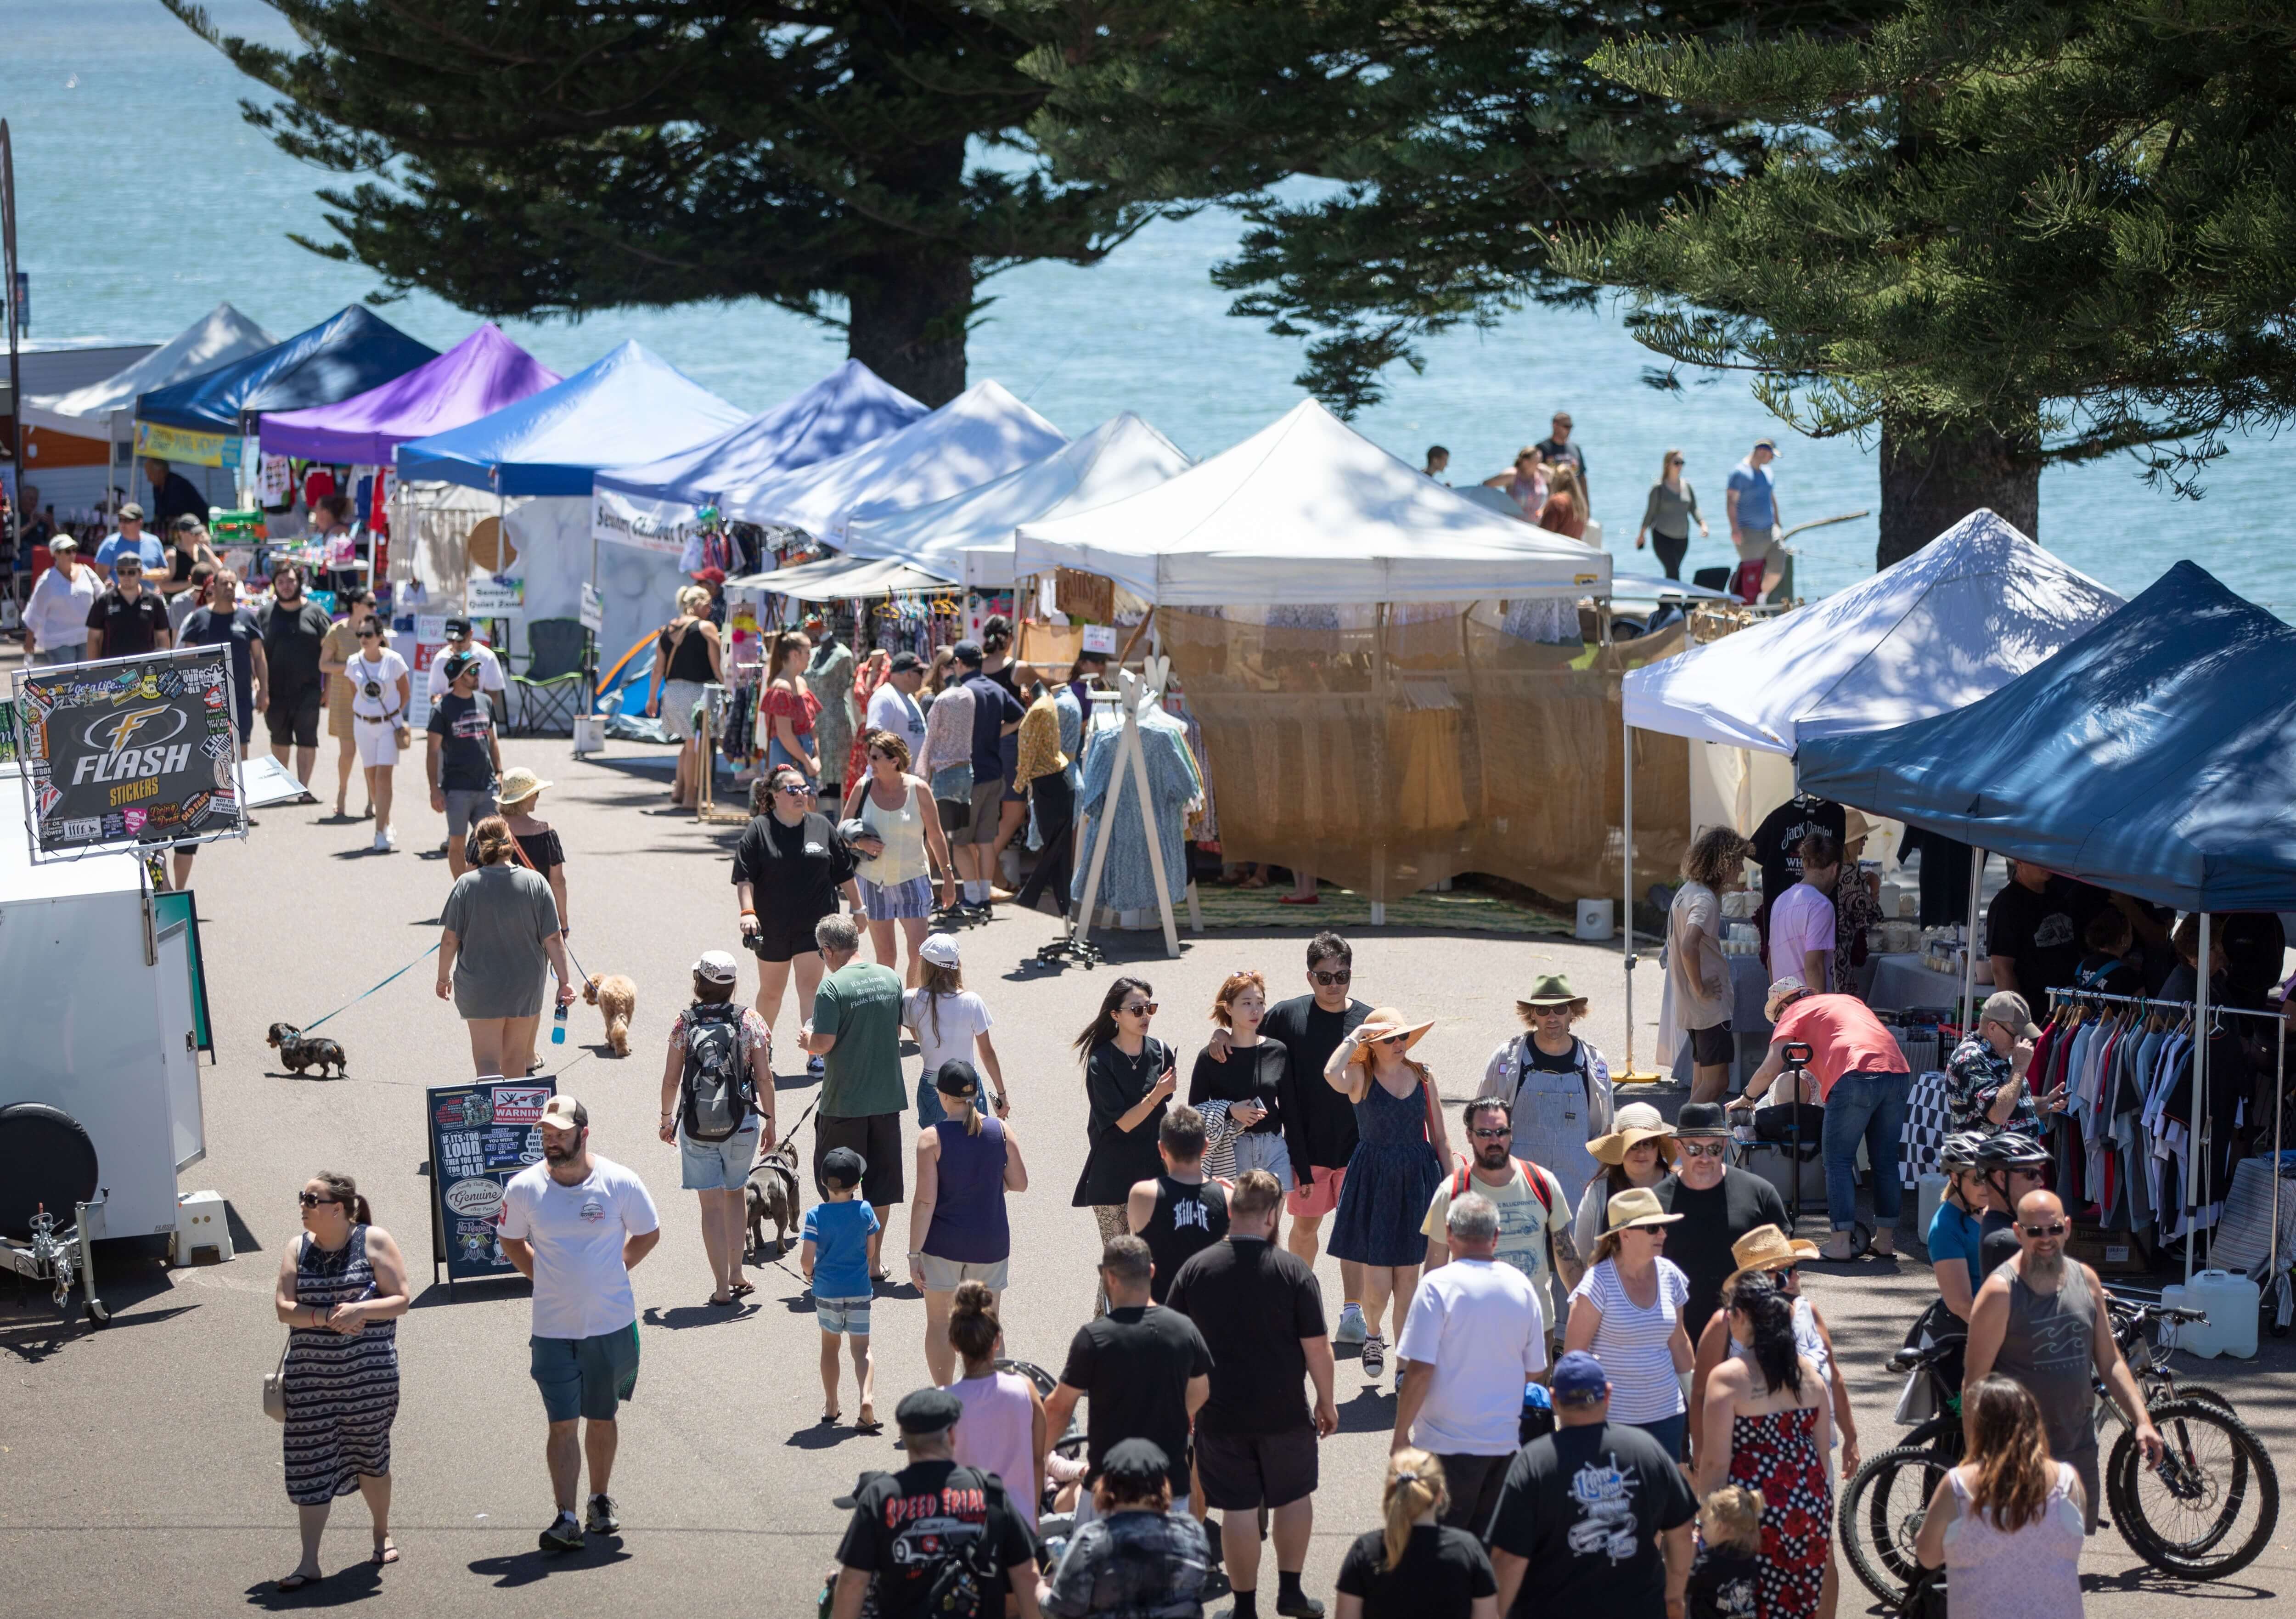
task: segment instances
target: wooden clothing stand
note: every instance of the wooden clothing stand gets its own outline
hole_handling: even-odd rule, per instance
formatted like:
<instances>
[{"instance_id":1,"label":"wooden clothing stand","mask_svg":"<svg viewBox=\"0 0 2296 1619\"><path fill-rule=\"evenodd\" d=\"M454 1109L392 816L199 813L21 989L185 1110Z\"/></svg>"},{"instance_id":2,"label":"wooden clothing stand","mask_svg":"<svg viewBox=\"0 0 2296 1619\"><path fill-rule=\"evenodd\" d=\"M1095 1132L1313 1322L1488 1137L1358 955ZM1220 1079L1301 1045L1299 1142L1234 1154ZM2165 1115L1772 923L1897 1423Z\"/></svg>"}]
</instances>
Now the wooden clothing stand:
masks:
<instances>
[{"instance_id":1,"label":"wooden clothing stand","mask_svg":"<svg viewBox=\"0 0 2296 1619\"><path fill-rule=\"evenodd\" d=\"M1160 703L1169 673L1169 658L1156 656L1146 660L1146 677L1119 668L1118 691L1091 693L1094 703L1116 704L1123 717L1117 756L1100 819L1109 820L1111 832L1128 777L1135 789L1156 890L1167 957L1177 957L1181 952L1139 731L1141 711ZM1037 950L1038 960L1069 958L1091 966L1103 958L1088 936L1110 839L1103 837L1095 842L1081 900L1070 908L1068 927L1062 939ZM1202 925L1195 883L1191 880L1185 890L1192 933L1201 933ZM1078 836L1091 837L1092 819L1078 816ZM1088 718L1085 736L1093 735Z\"/></svg>"}]
</instances>

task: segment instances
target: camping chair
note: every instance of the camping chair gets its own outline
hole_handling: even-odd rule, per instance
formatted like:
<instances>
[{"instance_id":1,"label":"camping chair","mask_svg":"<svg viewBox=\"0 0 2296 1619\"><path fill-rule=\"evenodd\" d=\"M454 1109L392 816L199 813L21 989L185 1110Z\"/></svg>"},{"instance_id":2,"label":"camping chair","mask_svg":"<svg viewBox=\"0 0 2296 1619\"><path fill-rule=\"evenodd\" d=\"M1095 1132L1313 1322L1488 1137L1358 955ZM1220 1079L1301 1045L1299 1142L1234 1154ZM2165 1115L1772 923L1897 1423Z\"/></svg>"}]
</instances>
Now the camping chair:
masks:
<instances>
[{"instance_id":1,"label":"camping chair","mask_svg":"<svg viewBox=\"0 0 2296 1619\"><path fill-rule=\"evenodd\" d=\"M506 682L520 694L517 727L512 734L522 736L571 736L574 719L583 703L590 632L576 619L534 620L528 627L529 649L525 673L506 675Z\"/></svg>"}]
</instances>

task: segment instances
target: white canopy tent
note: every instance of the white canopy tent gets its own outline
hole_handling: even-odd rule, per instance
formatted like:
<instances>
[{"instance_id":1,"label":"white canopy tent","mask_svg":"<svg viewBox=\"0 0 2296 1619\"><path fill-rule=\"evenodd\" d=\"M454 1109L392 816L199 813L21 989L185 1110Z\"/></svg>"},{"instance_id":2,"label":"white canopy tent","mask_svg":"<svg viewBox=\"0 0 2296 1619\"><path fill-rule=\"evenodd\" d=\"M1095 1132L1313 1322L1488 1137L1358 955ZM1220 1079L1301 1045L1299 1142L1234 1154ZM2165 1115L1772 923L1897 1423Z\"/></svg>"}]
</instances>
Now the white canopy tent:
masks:
<instances>
[{"instance_id":1,"label":"white canopy tent","mask_svg":"<svg viewBox=\"0 0 2296 1619\"><path fill-rule=\"evenodd\" d=\"M24 425L102 441L115 437L114 412L132 412L139 394L199 375L273 346L278 341L226 301L157 349L111 376L59 395L27 397Z\"/></svg>"},{"instance_id":2,"label":"white canopy tent","mask_svg":"<svg viewBox=\"0 0 2296 1619\"><path fill-rule=\"evenodd\" d=\"M1191 465L1188 457L1140 416L1127 411L1040 460L940 502L853 521L846 527L845 549L855 557L901 559L945 580L995 589L1011 587L1017 578L1012 564L1014 531L1023 522L1050 521L1111 504L1161 483Z\"/></svg>"},{"instance_id":3,"label":"white canopy tent","mask_svg":"<svg viewBox=\"0 0 2296 1619\"><path fill-rule=\"evenodd\" d=\"M924 417L842 455L746 488L737 486L718 491L718 508L731 520L796 528L842 548L851 522L937 503L1037 462L1068 444L1067 437L992 379L978 383Z\"/></svg>"},{"instance_id":4,"label":"white canopy tent","mask_svg":"<svg viewBox=\"0 0 2296 1619\"><path fill-rule=\"evenodd\" d=\"M1880 729L1965 707L2043 661L2122 605L2122 598L2050 554L1989 509L1979 509L1915 553L1845 591L1626 675L1622 687L1628 760L1636 728L1774 754L1791 755L1804 737ZM1629 1070L1632 1066L1633 895L1632 789L1630 771L1625 803L1625 925Z\"/></svg>"},{"instance_id":5,"label":"white canopy tent","mask_svg":"<svg viewBox=\"0 0 2296 1619\"><path fill-rule=\"evenodd\" d=\"M1496 512L1425 476L1356 432L1310 399L1244 441L1141 493L1092 511L1022 523L1015 538L1013 568L1020 578L1064 566L1103 574L1149 603L1172 606L1292 603L1386 604L1608 595L1611 572L1609 555Z\"/></svg>"},{"instance_id":6,"label":"white canopy tent","mask_svg":"<svg viewBox=\"0 0 2296 1619\"><path fill-rule=\"evenodd\" d=\"M824 601L879 596L898 592L941 589L951 582L939 574L898 559L839 555L776 571L738 576L727 580L726 588L784 595L803 601Z\"/></svg>"}]
</instances>

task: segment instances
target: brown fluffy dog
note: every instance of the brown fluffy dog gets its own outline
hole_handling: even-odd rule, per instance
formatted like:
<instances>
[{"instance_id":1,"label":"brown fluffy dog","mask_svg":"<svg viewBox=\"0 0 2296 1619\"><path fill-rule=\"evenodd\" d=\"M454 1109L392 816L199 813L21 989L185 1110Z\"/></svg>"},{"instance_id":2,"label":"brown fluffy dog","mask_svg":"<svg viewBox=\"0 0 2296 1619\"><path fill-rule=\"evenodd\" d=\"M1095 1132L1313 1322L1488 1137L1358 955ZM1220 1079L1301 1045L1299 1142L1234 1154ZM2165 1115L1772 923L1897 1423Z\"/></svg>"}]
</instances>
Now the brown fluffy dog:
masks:
<instances>
[{"instance_id":1,"label":"brown fluffy dog","mask_svg":"<svg viewBox=\"0 0 2296 1619\"><path fill-rule=\"evenodd\" d=\"M629 1053L628 1030L635 1008L636 991L634 981L621 974L591 974L584 989L585 1002L600 1007L604 1020L607 1042L617 1056L627 1056Z\"/></svg>"}]
</instances>

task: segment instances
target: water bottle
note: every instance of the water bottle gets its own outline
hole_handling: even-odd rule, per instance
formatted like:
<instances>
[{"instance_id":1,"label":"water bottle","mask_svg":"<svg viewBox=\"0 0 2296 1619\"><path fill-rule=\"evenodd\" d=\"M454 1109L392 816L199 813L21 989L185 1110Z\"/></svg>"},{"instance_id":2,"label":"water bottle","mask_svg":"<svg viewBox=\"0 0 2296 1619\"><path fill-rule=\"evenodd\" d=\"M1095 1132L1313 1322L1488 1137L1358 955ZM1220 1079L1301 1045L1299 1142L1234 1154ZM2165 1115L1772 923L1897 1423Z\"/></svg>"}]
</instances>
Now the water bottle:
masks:
<instances>
[{"instance_id":1,"label":"water bottle","mask_svg":"<svg viewBox=\"0 0 2296 1619\"><path fill-rule=\"evenodd\" d=\"M557 1005L554 1013L551 1042L554 1046L562 1046L566 1040L569 1004L561 1000Z\"/></svg>"}]
</instances>

